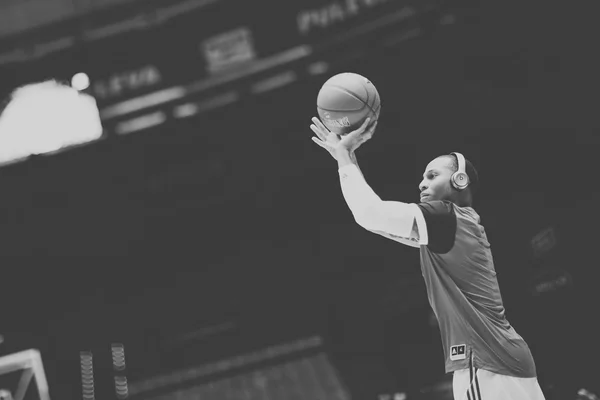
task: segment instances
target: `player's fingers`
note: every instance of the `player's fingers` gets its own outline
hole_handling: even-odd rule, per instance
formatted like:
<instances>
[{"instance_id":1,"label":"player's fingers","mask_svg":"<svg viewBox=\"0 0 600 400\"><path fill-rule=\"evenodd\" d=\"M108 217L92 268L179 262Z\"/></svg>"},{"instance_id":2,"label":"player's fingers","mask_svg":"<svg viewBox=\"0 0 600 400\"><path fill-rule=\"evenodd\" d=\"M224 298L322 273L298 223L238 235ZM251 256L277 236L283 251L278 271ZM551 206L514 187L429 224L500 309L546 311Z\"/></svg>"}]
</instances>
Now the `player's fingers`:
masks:
<instances>
[{"instance_id":1,"label":"player's fingers","mask_svg":"<svg viewBox=\"0 0 600 400\"><path fill-rule=\"evenodd\" d=\"M369 128L367 132L367 134L371 135L372 136L377 126L378 122L376 119L374 122Z\"/></svg>"},{"instance_id":2,"label":"player's fingers","mask_svg":"<svg viewBox=\"0 0 600 400\"><path fill-rule=\"evenodd\" d=\"M315 117L313 117L312 120L315 125L326 135L330 133L330 132L324 125L320 120L319 118Z\"/></svg>"},{"instance_id":3,"label":"player's fingers","mask_svg":"<svg viewBox=\"0 0 600 400\"><path fill-rule=\"evenodd\" d=\"M369 119L368 119L363 122L363 123L359 128L349 133L349 134L345 136L348 140L356 140L353 138L361 137L364 135L366 126L368 125Z\"/></svg>"},{"instance_id":4,"label":"player's fingers","mask_svg":"<svg viewBox=\"0 0 600 400\"><path fill-rule=\"evenodd\" d=\"M370 118L370 121L366 129L368 131L372 129L378 122L378 120L373 118Z\"/></svg>"},{"instance_id":5,"label":"player's fingers","mask_svg":"<svg viewBox=\"0 0 600 400\"><path fill-rule=\"evenodd\" d=\"M310 127L313 132L317 135L320 140L325 141L326 141L327 138L316 125L312 124L311 123Z\"/></svg>"},{"instance_id":6,"label":"player's fingers","mask_svg":"<svg viewBox=\"0 0 600 400\"><path fill-rule=\"evenodd\" d=\"M327 151L333 156L334 156L333 149L332 147L327 144L327 143L322 141L315 137L312 137L313 142L314 142L321 147Z\"/></svg>"},{"instance_id":7,"label":"player's fingers","mask_svg":"<svg viewBox=\"0 0 600 400\"><path fill-rule=\"evenodd\" d=\"M377 121L374 122L374 123L370 125L368 129L360 136L369 138L373 135L377 125Z\"/></svg>"},{"instance_id":8,"label":"player's fingers","mask_svg":"<svg viewBox=\"0 0 600 400\"><path fill-rule=\"evenodd\" d=\"M318 145L326 150L330 151L329 150L329 149L323 141L315 137L310 138Z\"/></svg>"},{"instance_id":9,"label":"player's fingers","mask_svg":"<svg viewBox=\"0 0 600 400\"><path fill-rule=\"evenodd\" d=\"M363 123L355 132L356 132L360 134L365 132L365 131L369 125L371 121L371 118L367 118Z\"/></svg>"},{"instance_id":10,"label":"player's fingers","mask_svg":"<svg viewBox=\"0 0 600 400\"><path fill-rule=\"evenodd\" d=\"M372 124L370 128L362 135L361 136L361 143L363 143L369 140L373 137L377 123L377 121L373 124Z\"/></svg>"}]
</instances>

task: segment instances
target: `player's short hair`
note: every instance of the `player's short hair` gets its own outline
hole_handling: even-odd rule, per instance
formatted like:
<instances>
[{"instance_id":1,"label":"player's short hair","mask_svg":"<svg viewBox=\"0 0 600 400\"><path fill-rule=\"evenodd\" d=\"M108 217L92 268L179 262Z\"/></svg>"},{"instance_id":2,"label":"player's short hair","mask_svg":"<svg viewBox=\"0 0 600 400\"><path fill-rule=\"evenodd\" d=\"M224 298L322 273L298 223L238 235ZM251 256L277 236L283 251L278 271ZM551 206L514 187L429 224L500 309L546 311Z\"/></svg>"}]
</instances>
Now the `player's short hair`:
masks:
<instances>
[{"instance_id":1,"label":"player's short hair","mask_svg":"<svg viewBox=\"0 0 600 400\"><path fill-rule=\"evenodd\" d=\"M474 194L478 189L479 185L479 178L477 170L474 166L469 160L465 158L466 172L469 178L469 187ZM455 173L458 169L458 161L456 156L451 154L445 155L450 161L450 167Z\"/></svg>"}]
</instances>

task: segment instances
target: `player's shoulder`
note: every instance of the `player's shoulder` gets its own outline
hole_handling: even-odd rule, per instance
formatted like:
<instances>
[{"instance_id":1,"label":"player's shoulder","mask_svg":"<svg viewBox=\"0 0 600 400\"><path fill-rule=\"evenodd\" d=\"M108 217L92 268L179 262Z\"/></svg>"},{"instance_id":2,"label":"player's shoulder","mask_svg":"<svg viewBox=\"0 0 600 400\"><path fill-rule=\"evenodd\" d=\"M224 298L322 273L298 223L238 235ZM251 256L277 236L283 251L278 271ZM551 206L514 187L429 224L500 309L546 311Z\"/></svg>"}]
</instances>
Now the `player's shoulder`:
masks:
<instances>
[{"instance_id":1,"label":"player's shoulder","mask_svg":"<svg viewBox=\"0 0 600 400\"><path fill-rule=\"evenodd\" d=\"M454 205L452 202L445 200L435 200L433 201L428 201L417 204L423 213L425 217L430 216L455 216L455 210Z\"/></svg>"},{"instance_id":2,"label":"player's shoulder","mask_svg":"<svg viewBox=\"0 0 600 400\"><path fill-rule=\"evenodd\" d=\"M454 203L443 200L436 200L417 204L423 215L426 226L428 237L428 248L435 253L444 254L450 251L454 245L457 228L457 218L455 212Z\"/></svg>"}]
</instances>

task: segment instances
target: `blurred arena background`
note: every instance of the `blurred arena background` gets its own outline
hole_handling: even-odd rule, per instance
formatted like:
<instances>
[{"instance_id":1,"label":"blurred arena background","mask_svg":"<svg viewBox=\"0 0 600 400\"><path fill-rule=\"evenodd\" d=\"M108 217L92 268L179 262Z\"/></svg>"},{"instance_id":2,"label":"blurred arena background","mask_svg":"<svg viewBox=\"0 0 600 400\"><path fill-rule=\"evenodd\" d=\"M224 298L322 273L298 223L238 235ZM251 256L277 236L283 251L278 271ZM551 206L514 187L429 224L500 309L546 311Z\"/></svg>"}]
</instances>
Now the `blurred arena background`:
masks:
<instances>
[{"instance_id":1,"label":"blurred arena background","mask_svg":"<svg viewBox=\"0 0 600 400\"><path fill-rule=\"evenodd\" d=\"M450 380L444 374L439 334L428 304L416 253L358 228L342 201L335 163L311 143L310 118L315 115L315 96L322 83L336 72L353 71L371 78L382 97L382 114L376 137L361 152L361 167L381 197L416 202L419 178L426 163L439 154L460 150L477 165L483 185L476 204L492 243L508 317L531 346L546 399L593 399L599 392L598 266L597 261L599 123L597 109L600 62L596 49L600 31L592 4L551 1L401 0L9 0L0 4L0 90L5 98L20 85L52 79L68 83L96 101L102 126L100 134L66 148L6 155L0 168L1 241L0 388L5 399L45 399L46 385L51 399L299 399L451 399Z\"/></svg>"}]
</instances>

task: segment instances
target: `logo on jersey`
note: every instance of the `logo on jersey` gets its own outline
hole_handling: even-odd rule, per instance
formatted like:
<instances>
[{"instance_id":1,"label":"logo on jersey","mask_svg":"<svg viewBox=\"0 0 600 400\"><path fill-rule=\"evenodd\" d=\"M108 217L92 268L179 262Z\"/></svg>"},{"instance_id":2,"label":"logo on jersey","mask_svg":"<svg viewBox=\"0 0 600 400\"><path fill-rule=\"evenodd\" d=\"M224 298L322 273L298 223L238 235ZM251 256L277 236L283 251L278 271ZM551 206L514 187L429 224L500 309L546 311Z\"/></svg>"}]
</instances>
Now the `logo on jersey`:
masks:
<instances>
[{"instance_id":1,"label":"logo on jersey","mask_svg":"<svg viewBox=\"0 0 600 400\"><path fill-rule=\"evenodd\" d=\"M462 345L451 346L450 353L450 360L453 361L466 359L466 347L463 343Z\"/></svg>"}]
</instances>

